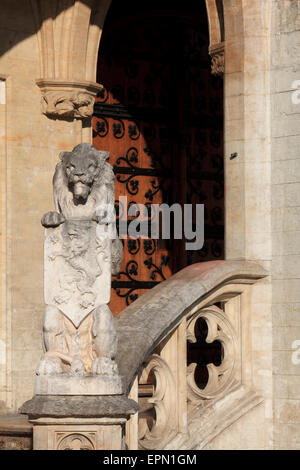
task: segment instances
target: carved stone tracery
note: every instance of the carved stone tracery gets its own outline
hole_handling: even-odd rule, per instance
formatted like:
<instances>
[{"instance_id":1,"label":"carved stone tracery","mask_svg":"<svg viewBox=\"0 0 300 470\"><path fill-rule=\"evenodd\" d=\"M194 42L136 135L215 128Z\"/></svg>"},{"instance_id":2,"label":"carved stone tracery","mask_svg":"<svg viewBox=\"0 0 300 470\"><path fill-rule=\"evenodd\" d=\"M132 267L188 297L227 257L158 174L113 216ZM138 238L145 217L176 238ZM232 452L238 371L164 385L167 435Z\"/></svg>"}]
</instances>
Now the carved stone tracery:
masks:
<instances>
[{"instance_id":1,"label":"carved stone tracery","mask_svg":"<svg viewBox=\"0 0 300 470\"><path fill-rule=\"evenodd\" d=\"M212 306L201 310L192 316L187 325L187 341L192 343L196 342L195 329L197 322L200 318L206 321L208 333L207 332L206 343L212 343L216 341L220 342L222 346L222 355L221 364L217 366L212 363L207 364L208 378L206 386L201 390L195 380L195 371L197 364L192 363L188 366L187 371L188 398L192 401L203 399L212 399L220 396L233 385L235 377L235 369L237 349L237 338L233 327L224 313L219 307Z\"/></svg>"},{"instance_id":2,"label":"carved stone tracery","mask_svg":"<svg viewBox=\"0 0 300 470\"><path fill-rule=\"evenodd\" d=\"M149 358L143 369L140 379L140 383L146 383L151 372L154 375L155 381L154 391L152 397L148 399L148 404L153 404L155 413L154 422L150 430L148 425L146 416L140 415L139 424L139 444L142 449L155 449L160 448L171 439L176 431L176 413L174 413L176 407L175 382L171 371L167 363L157 354L153 354Z\"/></svg>"},{"instance_id":3,"label":"carved stone tracery","mask_svg":"<svg viewBox=\"0 0 300 470\"><path fill-rule=\"evenodd\" d=\"M179 432L178 421L179 417L178 398L182 398L181 391L178 395L178 384L175 379L174 372L174 364L178 364L182 359L181 354L183 353L186 360L192 357L196 360L186 364L185 375L185 393L188 404L188 413L195 409L200 410L221 399L234 390L240 385L239 372L239 338L235 324L236 318L230 315L218 305L211 305L193 311L179 327L184 329L187 352L191 343L196 345L196 355L190 356L181 351L173 350L171 345L179 330L169 337L164 344L163 349L170 346L169 352L163 357L157 353L151 355L143 365L139 381L139 399L141 408L138 421L139 444L140 449L159 449L166 448ZM197 363L206 364L208 380L202 388L196 380ZM213 346L214 355L209 353L209 346ZM203 337L199 343L199 336ZM234 311L237 316L238 311ZM159 346L156 351L160 350Z\"/></svg>"},{"instance_id":4,"label":"carved stone tracery","mask_svg":"<svg viewBox=\"0 0 300 470\"><path fill-rule=\"evenodd\" d=\"M57 445L57 450L95 450L95 444L93 443L91 438L95 438L89 432L89 438L85 435L79 433L65 434L61 433L57 433L59 438Z\"/></svg>"}]
</instances>

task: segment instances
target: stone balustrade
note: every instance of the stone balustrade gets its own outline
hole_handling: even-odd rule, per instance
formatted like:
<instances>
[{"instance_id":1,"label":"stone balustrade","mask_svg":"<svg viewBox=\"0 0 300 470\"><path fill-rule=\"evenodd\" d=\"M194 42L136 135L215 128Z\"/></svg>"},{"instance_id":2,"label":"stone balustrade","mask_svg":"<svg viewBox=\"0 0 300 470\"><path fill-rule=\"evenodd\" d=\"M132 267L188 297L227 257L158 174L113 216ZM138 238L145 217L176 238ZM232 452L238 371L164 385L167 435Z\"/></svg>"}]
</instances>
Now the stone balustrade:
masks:
<instances>
[{"instance_id":1,"label":"stone balustrade","mask_svg":"<svg viewBox=\"0 0 300 470\"><path fill-rule=\"evenodd\" d=\"M267 274L258 263L242 261L219 261L191 265L156 287L129 306L115 319L119 340L119 347L117 360L124 387L130 398L139 399L140 409L139 416L133 415L127 425L127 444L129 449L185 449L202 448L219 433L262 401L261 397L256 393L251 371L251 305L249 301L249 287Z\"/></svg>"},{"instance_id":2,"label":"stone balustrade","mask_svg":"<svg viewBox=\"0 0 300 470\"><path fill-rule=\"evenodd\" d=\"M124 395L113 399L126 404L124 418L126 425L126 449L202 449L225 429L262 402L262 397L256 392L252 374L251 339L251 304L249 297L252 285L268 275L258 263L243 261L218 261L191 265L157 286L130 305L116 319L116 327L119 340L117 362L123 381ZM42 397L35 396L35 404L28 402L23 411L30 410L30 406L39 406L43 415L47 415L48 419L57 418L57 404L55 400L60 400L59 417L68 421L78 413L82 415L78 398L74 406L68 401L65 411L60 397L54 397L46 403ZM98 418L114 419L117 411L107 406L110 397L97 397ZM139 412L135 411L132 400L139 402ZM89 419L93 418L93 406L89 411ZM129 412L127 402L132 404ZM77 430L84 437L84 431ZM131 400L126 402L128 396Z\"/></svg>"}]
</instances>

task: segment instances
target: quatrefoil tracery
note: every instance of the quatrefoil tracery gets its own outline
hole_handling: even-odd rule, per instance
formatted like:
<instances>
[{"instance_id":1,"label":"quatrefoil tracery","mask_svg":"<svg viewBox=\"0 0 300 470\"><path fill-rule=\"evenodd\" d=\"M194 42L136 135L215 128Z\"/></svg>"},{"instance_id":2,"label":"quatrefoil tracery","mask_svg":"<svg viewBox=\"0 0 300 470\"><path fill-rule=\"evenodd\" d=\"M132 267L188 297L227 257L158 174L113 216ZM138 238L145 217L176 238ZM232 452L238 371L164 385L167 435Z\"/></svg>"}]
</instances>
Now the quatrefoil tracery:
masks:
<instances>
[{"instance_id":1,"label":"quatrefoil tracery","mask_svg":"<svg viewBox=\"0 0 300 470\"><path fill-rule=\"evenodd\" d=\"M192 401L203 399L210 399L218 397L231 387L234 382L237 350L237 343L236 334L232 325L222 309L216 306L211 306L199 311L188 321L187 330L187 341L194 344L198 343L198 357L195 363L195 355L193 355L187 370L188 397ZM197 379L197 368L199 365L206 368L206 381L201 385ZM203 324L206 324L206 331L205 338L199 334L199 330L203 332ZM206 342L206 349L202 346ZM202 322L201 327L198 322Z\"/></svg>"}]
</instances>

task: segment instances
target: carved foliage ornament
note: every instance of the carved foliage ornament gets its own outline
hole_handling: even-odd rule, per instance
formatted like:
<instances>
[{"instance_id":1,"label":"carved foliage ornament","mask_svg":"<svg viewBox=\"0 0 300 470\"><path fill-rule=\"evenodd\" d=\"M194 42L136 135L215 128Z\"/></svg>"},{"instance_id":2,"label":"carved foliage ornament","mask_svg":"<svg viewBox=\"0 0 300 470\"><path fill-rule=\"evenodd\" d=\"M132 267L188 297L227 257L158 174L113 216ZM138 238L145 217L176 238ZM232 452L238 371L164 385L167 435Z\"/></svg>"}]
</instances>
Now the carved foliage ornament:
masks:
<instances>
[{"instance_id":1,"label":"carved foliage ornament","mask_svg":"<svg viewBox=\"0 0 300 470\"><path fill-rule=\"evenodd\" d=\"M224 42L213 46L210 46L209 51L212 61L211 70L212 74L218 76L223 76L225 71L225 59Z\"/></svg>"},{"instance_id":2,"label":"carved foliage ornament","mask_svg":"<svg viewBox=\"0 0 300 470\"><path fill-rule=\"evenodd\" d=\"M52 118L69 119L84 119L91 118L93 114L95 96L102 88L102 86L96 83L86 82L70 82L55 80L44 80L37 80L37 84L40 88L42 92L41 107L42 105L42 113Z\"/></svg>"},{"instance_id":3,"label":"carved foliage ornament","mask_svg":"<svg viewBox=\"0 0 300 470\"><path fill-rule=\"evenodd\" d=\"M94 101L94 97L87 93L84 93L80 91L49 91L44 94L41 101L43 114L50 116L78 118L87 118L92 117Z\"/></svg>"},{"instance_id":4,"label":"carved foliage ornament","mask_svg":"<svg viewBox=\"0 0 300 470\"><path fill-rule=\"evenodd\" d=\"M189 321L187 327L187 341L193 343L197 341L195 334L195 330L196 324L199 319L204 319L207 325L208 332L205 342L210 343L217 341L221 343L223 351L222 363L218 367L211 363L207 365L208 375L208 381L204 389L200 389L195 382L195 371L197 364L193 363L188 366L187 372L188 398L192 401L197 401L200 399L211 399L219 397L232 386L235 380L235 367L237 360L237 338L233 327L221 309L215 306L211 306L196 313Z\"/></svg>"}]
</instances>

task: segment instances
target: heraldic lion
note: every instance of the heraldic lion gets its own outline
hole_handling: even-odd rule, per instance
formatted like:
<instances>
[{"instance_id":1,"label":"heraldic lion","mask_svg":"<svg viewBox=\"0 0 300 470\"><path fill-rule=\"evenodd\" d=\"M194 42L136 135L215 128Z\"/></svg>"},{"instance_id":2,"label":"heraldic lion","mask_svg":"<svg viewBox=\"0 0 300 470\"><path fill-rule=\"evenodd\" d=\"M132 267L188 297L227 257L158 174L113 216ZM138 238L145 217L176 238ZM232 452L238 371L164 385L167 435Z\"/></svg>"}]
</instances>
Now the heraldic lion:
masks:
<instances>
[{"instance_id":1,"label":"heraldic lion","mask_svg":"<svg viewBox=\"0 0 300 470\"><path fill-rule=\"evenodd\" d=\"M63 152L59 155L61 161L57 164L53 180L54 199L56 211L46 213L42 219L42 225L46 228L55 228L65 223L67 225L77 220L87 220L91 223L110 226L115 224L114 207L114 174L111 165L107 162L108 152L98 151L90 144L84 143L78 145L70 152ZM95 308L92 316L87 317L77 329L61 312L57 305L47 305L44 316L43 333L45 354L41 360L37 370L37 375L53 375L69 371L73 375L83 375L90 370L92 374L99 374L112 375L117 374L117 366L114 360L117 346L117 339L112 314L107 304L103 303ZM111 272L116 275L119 271L122 259L122 245L115 231L111 241ZM87 367L84 355L89 341L84 338L92 338L90 351L91 357L91 365ZM100 207L108 207L107 213ZM67 288L68 280L65 280ZM73 263L77 260L72 258Z\"/></svg>"},{"instance_id":2,"label":"heraldic lion","mask_svg":"<svg viewBox=\"0 0 300 470\"><path fill-rule=\"evenodd\" d=\"M65 221L65 219L80 218L92 219L101 224L101 217L97 213L97 208L104 205L109 205L112 209L114 206L114 175L112 167L107 161L109 153L105 151L97 151L91 144L83 143L78 145L70 152L61 152L60 155L61 162L57 164L55 173L53 179L53 191L55 207L57 212L49 212L44 215L42 219L42 225L47 228L56 227ZM112 275L119 273L123 250L122 245L117 236L112 242ZM107 218L107 214L102 214L105 223L110 222Z\"/></svg>"}]
</instances>

